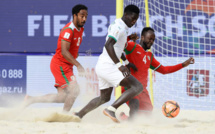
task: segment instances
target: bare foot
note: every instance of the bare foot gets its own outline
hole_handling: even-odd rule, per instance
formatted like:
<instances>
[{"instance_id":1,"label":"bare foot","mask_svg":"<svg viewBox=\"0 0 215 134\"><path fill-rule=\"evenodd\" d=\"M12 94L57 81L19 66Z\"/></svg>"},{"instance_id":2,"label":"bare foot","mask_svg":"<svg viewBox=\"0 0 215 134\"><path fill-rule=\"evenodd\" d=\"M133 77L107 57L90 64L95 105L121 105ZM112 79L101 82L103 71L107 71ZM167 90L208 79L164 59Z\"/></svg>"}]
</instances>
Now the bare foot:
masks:
<instances>
[{"instance_id":1,"label":"bare foot","mask_svg":"<svg viewBox=\"0 0 215 134\"><path fill-rule=\"evenodd\" d=\"M27 107L33 103L33 98L31 96L27 95L26 95L22 104L21 105L21 106L23 109Z\"/></svg>"}]
</instances>

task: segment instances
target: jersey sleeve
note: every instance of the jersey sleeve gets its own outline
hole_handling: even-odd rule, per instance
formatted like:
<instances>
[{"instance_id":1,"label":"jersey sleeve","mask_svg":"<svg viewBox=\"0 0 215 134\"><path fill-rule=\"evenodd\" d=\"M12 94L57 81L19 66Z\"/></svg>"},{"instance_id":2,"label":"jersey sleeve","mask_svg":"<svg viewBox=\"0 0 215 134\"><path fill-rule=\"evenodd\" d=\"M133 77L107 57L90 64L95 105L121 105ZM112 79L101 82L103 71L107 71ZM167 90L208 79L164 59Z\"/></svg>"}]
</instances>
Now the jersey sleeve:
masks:
<instances>
[{"instance_id":1,"label":"jersey sleeve","mask_svg":"<svg viewBox=\"0 0 215 134\"><path fill-rule=\"evenodd\" d=\"M129 43L128 41L124 50L125 54L127 55L131 53L132 53L136 46L136 43L131 41Z\"/></svg>"},{"instance_id":2,"label":"jersey sleeve","mask_svg":"<svg viewBox=\"0 0 215 134\"><path fill-rule=\"evenodd\" d=\"M162 74L167 74L175 72L183 68L182 63L179 64L171 66L165 66L161 65L156 71Z\"/></svg>"},{"instance_id":3,"label":"jersey sleeve","mask_svg":"<svg viewBox=\"0 0 215 134\"><path fill-rule=\"evenodd\" d=\"M108 30L108 37L113 38L117 43L118 38L119 40L120 34L122 34L121 30L120 29L117 25L114 24L110 25L110 26Z\"/></svg>"},{"instance_id":4,"label":"jersey sleeve","mask_svg":"<svg viewBox=\"0 0 215 134\"><path fill-rule=\"evenodd\" d=\"M66 28L62 29L62 30L60 34L61 39L67 41L67 42L71 42L73 37L73 33L74 34L72 29L70 28Z\"/></svg>"},{"instance_id":5,"label":"jersey sleeve","mask_svg":"<svg viewBox=\"0 0 215 134\"><path fill-rule=\"evenodd\" d=\"M151 52L152 57L151 55L151 59L150 68L155 71L156 70L161 66L160 62L159 62L155 59L153 54Z\"/></svg>"}]
</instances>

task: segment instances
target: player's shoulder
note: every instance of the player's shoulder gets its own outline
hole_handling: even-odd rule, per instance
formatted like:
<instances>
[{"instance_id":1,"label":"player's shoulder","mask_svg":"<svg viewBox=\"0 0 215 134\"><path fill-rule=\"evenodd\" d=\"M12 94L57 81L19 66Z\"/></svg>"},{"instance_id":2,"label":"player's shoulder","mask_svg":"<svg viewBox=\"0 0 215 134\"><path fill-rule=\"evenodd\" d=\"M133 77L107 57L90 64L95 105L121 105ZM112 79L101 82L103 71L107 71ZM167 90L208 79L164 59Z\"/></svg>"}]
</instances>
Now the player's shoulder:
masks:
<instances>
[{"instance_id":1,"label":"player's shoulder","mask_svg":"<svg viewBox=\"0 0 215 134\"><path fill-rule=\"evenodd\" d=\"M127 46L131 47L135 46L136 43L132 41L128 41L130 42L127 42Z\"/></svg>"},{"instance_id":2,"label":"player's shoulder","mask_svg":"<svg viewBox=\"0 0 215 134\"><path fill-rule=\"evenodd\" d=\"M152 52L151 51L147 51L147 55L151 56L153 59L154 56Z\"/></svg>"},{"instance_id":3,"label":"player's shoulder","mask_svg":"<svg viewBox=\"0 0 215 134\"><path fill-rule=\"evenodd\" d=\"M133 52L135 49L137 45L138 44L132 41L128 41L130 42L127 42L127 44L124 50L126 54L127 55Z\"/></svg>"},{"instance_id":4,"label":"player's shoulder","mask_svg":"<svg viewBox=\"0 0 215 134\"><path fill-rule=\"evenodd\" d=\"M67 23L63 28L62 27L61 33L65 32L63 33L68 32L70 32L68 33L74 32L73 29L72 25L71 27L72 22Z\"/></svg>"},{"instance_id":5,"label":"player's shoulder","mask_svg":"<svg viewBox=\"0 0 215 134\"><path fill-rule=\"evenodd\" d=\"M124 29L120 22L120 19L117 19L113 22L112 22L110 26L112 30L114 30L123 31Z\"/></svg>"}]
</instances>

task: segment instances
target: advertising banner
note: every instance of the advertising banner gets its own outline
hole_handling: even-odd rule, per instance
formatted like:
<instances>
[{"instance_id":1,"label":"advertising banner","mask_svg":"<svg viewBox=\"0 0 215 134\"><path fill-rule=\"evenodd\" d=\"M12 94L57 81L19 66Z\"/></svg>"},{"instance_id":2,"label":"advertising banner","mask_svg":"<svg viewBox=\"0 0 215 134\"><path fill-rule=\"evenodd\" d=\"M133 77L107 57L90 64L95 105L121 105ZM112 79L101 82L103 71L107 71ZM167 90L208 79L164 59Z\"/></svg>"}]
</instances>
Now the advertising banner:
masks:
<instances>
[{"instance_id":1,"label":"advertising banner","mask_svg":"<svg viewBox=\"0 0 215 134\"><path fill-rule=\"evenodd\" d=\"M107 29L110 23L114 21L116 12L116 1L114 0L62 0L22 0L23 1L15 0L1 0L0 9L0 26L1 24L0 31L1 31L0 35L1 39L0 48L0 52L54 52L57 47L57 42L60 31L65 25L73 19L72 14L72 8L77 4L85 4L88 8L88 15L87 20L84 27L85 31L84 30L83 40L79 52L84 52L100 53L105 42L105 37L107 33Z\"/></svg>"},{"instance_id":2,"label":"advertising banner","mask_svg":"<svg viewBox=\"0 0 215 134\"><path fill-rule=\"evenodd\" d=\"M50 64L52 56L28 56L27 59L27 76L28 80L27 87L27 94L30 95L35 96L39 96L52 93L57 93L57 89L54 87L55 81L55 80L50 70ZM100 92L98 84L98 79L95 70L95 66L97 62L98 58L98 56L79 56L77 60L80 62L85 69L86 73L86 77L79 77L78 74L77 69L74 65L73 70L80 88L80 94L74 104L74 107L82 107L87 104L90 100L100 95ZM54 104L49 103L47 104L34 104L34 106L40 106L38 107L45 106L63 106L63 104L56 103ZM106 105L110 104L115 100L114 89L113 91L110 103L109 101Z\"/></svg>"},{"instance_id":3,"label":"advertising banner","mask_svg":"<svg viewBox=\"0 0 215 134\"><path fill-rule=\"evenodd\" d=\"M0 97L0 106L5 106L12 105L9 103L13 100L21 98L19 97L23 98L26 93L26 56L0 56Z\"/></svg>"}]
</instances>

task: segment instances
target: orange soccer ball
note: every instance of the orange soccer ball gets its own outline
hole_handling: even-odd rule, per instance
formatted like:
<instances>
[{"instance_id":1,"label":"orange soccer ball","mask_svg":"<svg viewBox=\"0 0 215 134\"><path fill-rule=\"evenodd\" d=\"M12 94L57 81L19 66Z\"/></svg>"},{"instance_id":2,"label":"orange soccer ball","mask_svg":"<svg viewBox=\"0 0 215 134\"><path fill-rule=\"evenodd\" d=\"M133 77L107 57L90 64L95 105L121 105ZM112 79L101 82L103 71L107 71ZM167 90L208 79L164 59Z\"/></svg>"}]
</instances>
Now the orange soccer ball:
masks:
<instances>
[{"instance_id":1,"label":"orange soccer ball","mask_svg":"<svg viewBox=\"0 0 215 134\"><path fill-rule=\"evenodd\" d=\"M173 118L177 116L179 114L180 108L180 107L176 101L170 100L168 101L167 101L163 104L162 109L162 111L164 115L165 116L169 118Z\"/></svg>"}]
</instances>

